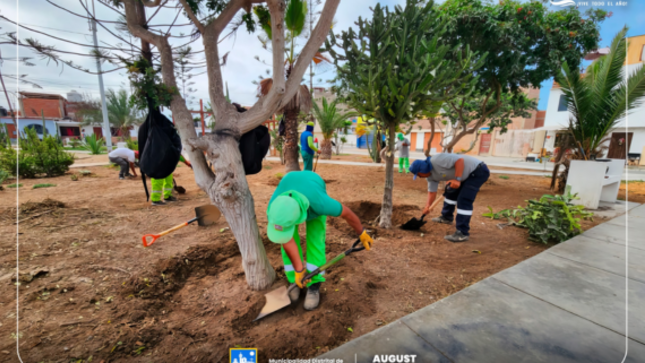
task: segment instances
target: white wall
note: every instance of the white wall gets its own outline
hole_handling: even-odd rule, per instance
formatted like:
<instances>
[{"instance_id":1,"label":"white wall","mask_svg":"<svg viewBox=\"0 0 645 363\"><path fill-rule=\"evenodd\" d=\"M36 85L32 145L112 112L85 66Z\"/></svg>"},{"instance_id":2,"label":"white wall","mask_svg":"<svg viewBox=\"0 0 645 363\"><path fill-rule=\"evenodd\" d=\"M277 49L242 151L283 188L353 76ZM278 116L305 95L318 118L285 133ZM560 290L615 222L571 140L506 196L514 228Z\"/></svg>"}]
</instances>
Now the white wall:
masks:
<instances>
[{"instance_id":1,"label":"white wall","mask_svg":"<svg viewBox=\"0 0 645 363\"><path fill-rule=\"evenodd\" d=\"M414 145L413 151L419 150L423 150L424 148L424 144L425 132L417 131L419 132L411 131L416 133L416 145Z\"/></svg>"},{"instance_id":2,"label":"white wall","mask_svg":"<svg viewBox=\"0 0 645 363\"><path fill-rule=\"evenodd\" d=\"M569 121L569 117L570 113L567 111L558 111L559 100L561 95L564 93L558 88L550 91L546 113L544 126L567 126Z\"/></svg>"}]
</instances>

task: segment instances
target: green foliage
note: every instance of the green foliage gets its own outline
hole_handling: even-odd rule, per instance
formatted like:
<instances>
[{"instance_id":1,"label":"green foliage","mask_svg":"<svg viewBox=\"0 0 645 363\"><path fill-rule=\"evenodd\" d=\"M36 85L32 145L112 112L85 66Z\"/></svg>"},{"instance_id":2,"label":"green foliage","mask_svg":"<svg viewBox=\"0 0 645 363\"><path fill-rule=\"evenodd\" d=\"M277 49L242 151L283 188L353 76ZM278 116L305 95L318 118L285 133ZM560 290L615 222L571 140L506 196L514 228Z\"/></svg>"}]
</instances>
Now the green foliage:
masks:
<instances>
[{"instance_id":1,"label":"green foliage","mask_svg":"<svg viewBox=\"0 0 645 363\"><path fill-rule=\"evenodd\" d=\"M130 105L142 110L148 108L148 103L147 98L151 99L154 107L164 106L169 107L173 95L179 94L177 88L166 86L162 81L156 70L143 58L134 62L130 62L124 59L123 61L127 66L130 81L135 91L130 100Z\"/></svg>"},{"instance_id":2,"label":"green foliage","mask_svg":"<svg viewBox=\"0 0 645 363\"><path fill-rule=\"evenodd\" d=\"M306 1L300 0L290 0L288 2L284 17L285 21L286 28L291 34L292 39L300 35L304 27L307 14L307 5Z\"/></svg>"},{"instance_id":3,"label":"green foliage","mask_svg":"<svg viewBox=\"0 0 645 363\"><path fill-rule=\"evenodd\" d=\"M80 139L76 138L72 138L68 140L68 144L74 149L78 148L81 146L82 142Z\"/></svg>"},{"instance_id":4,"label":"green foliage","mask_svg":"<svg viewBox=\"0 0 645 363\"><path fill-rule=\"evenodd\" d=\"M138 149L138 141L136 140L128 139L126 140L127 146L130 150L134 150L137 151Z\"/></svg>"},{"instance_id":5,"label":"green foliage","mask_svg":"<svg viewBox=\"0 0 645 363\"><path fill-rule=\"evenodd\" d=\"M22 187L23 184L22 183L18 184L15 183L7 185L7 188L18 188Z\"/></svg>"},{"instance_id":6,"label":"green foliage","mask_svg":"<svg viewBox=\"0 0 645 363\"><path fill-rule=\"evenodd\" d=\"M469 44L449 45L443 44L447 23L439 15L439 9L435 7L432 1L407 0L405 8L398 6L392 11L378 4L374 7L372 20L363 20L360 16L357 22L358 33L352 28L342 32L340 44L333 33L326 40L326 49L334 59L338 72L339 91L348 105L371 118L375 118L386 127L409 122L444 100L472 88L477 79L473 76L481 64L484 54L472 54ZM342 48L342 54L337 52L337 47ZM345 62L341 67L339 62Z\"/></svg>"},{"instance_id":7,"label":"green foliage","mask_svg":"<svg viewBox=\"0 0 645 363\"><path fill-rule=\"evenodd\" d=\"M339 101L336 97L330 104L323 96L322 101L322 108L316 102L312 102L313 114L317 121L321 129L324 139L331 139L336 130L347 128L347 119L354 116L358 115L357 113L352 111L348 112L342 112L336 108Z\"/></svg>"},{"instance_id":8,"label":"green foliage","mask_svg":"<svg viewBox=\"0 0 645 363\"><path fill-rule=\"evenodd\" d=\"M593 213L585 211L583 205L573 205L571 201L578 198L574 195L568 193L565 195L544 195L538 200L528 200L528 205L524 208L518 205L517 209L505 209L496 213L489 207L489 212L482 215L493 219L507 218L509 224L529 229L529 239L533 241L545 243L552 242L563 242L582 232L582 229L579 223L581 218L588 219L592 217Z\"/></svg>"},{"instance_id":9,"label":"green foliage","mask_svg":"<svg viewBox=\"0 0 645 363\"><path fill-rule=\"evenodd\" d=\"M84 149L90 151L90 154L94 155L98 155L103 153L103 147L105 144L105 142L103 138L98 138L97 140L96 134L92 134L85 137L85 143L83 146Z\"/></svg>"},{"instance_id":10,"label":"green foliage","mask_svg":"<svg viewBox=\"0 0 645 363\"><path fill-rule=\"evenodd\" d=\"M283 154L284 146L284 137L279 135L277 130L269 130L271 136L272 142L272 144L276 150L279 154L280 158L282 164L284 164L284 152Z\"/></svg>"},{"instance_id":11,"label":"green foliage","mask_svg":"<svg viewBox=\"0 0 645 363\"><path fill-rule=\"evenodd\" d=\"M8 125L3 123L4 124L0 124L0 145L6 145L7 147L11 147L11 142L8 130Z\"/></svg>"},{"instance_id":12,"label":"green foliage","mask_svg":"<svg viewBox=\"0 0 645 363\"><path fill-rule=\"evenodd\" d=\"M0 170L0 190L3 190L3 188L1 184L10 176L8 172L3 170Z\"/></svg>"},{"instance_id":13,"label":"green foliage","mask_svg":"<svg viewBox=\"0 0 645 363\"><path fill-rule=\"evenodd\" d=\"M277 179L280 180L284 177L284 174L282 173L277 173L273 176Z\"/></svg>"},{"instance_id":14,"label":"green foliage","mask_svg":"<svg viewBox=\"0 0 645 363\"><path fill-rule=\"evenodd\" d=\"M51 177L62 175L69 170L69 166L74 163L74 156L64 150L63 146L59 143L56 137L49 135L44 135L42 140L40 140L37 133L32 129L25 129L25 131L20 137L20 144L21 148L20 152L4 146L0 146L0 169L14 175L17 169L20 177L29 178L33 178L39 175L45 175Z\"/></svg>"},{"instance_id":15,"label":"green foliage","mask_svg":"<svg viewBox=\"0 0 645 363\"><path fill-rule=\"evenodd\" d=\"M560 86L568 105L571 116L569 120L569 130L573 138L574 145L565 145L578 150L578 145L582 145L586 157L600 153L604 142L619 121L633 109L641 105L645 95L645 67L641 67L630 74L626 82L623 77L622 70L626 55L627 42L625 38L628 28L624 28L613 40L610 49L609 54L596 60L588 67L584 79L577 70L567 63L563 64L561 72L555 77Z\"/></svg>"},{"instance_id":16,"label":"green foliage","mask_svg":"<svg viewBox=\"0 0 645 363\"><path fill-rule=\"evenodd\" d=\"M35 184L33 187L33 189L46 188L50 187L54 187L57 185L53 184L47 183L44 183L40 184Z\"/></svg>"},{"instance_id":17,"label":"green foliage","mask_svg":"<svg viewBox=\"0 0 645 363\"><path fill-rule=\"evenodd\" d=\"M510 179L510 177L505 175L500 175L499 178L502 179L506 180Z\"/></svg>"}]
</instances>

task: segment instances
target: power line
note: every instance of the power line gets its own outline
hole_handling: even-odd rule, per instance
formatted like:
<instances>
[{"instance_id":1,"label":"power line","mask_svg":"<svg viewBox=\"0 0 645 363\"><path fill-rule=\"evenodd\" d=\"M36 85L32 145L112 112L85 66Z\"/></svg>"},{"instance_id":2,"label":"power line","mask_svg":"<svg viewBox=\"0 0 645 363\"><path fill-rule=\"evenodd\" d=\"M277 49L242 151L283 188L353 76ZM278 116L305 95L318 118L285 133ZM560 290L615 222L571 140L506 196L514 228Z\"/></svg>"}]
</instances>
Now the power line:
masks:
<instances>
[{"instance_id":1,"label":"power line","mask_svg":"<svg viewBox=\"0 0 645 363\"><path fill-rule=\"evenodd\" d=\"M45 29L56 30L61 32L65 32L67 33L85 35L89 36L92 34L87 33L83 33L66 30L62 29L49 27L38 25L32 24L28 24L23 22L21 24L29 26L41 28Z\"/></svg>"}]
</instances>

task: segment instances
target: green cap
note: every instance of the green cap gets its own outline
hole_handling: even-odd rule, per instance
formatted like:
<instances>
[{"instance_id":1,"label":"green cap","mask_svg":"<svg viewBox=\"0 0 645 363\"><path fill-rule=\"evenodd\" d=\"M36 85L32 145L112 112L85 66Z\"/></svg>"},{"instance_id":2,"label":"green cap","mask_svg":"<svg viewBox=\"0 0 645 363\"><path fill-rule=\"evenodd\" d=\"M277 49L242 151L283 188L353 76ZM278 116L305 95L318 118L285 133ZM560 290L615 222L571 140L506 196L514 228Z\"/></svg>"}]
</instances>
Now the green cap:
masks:
<instances>
[{"instance_id":1,"label":"green cap","mask_svg":"<svg viewBox=\"0 0 645 363\"><path fill-rule=\"evenodd\" d=\"M404 135L401 133L400 132L397 136L399 140L403 140L404 139Z\"/></svg>"},{"instance_id":2,"label":"green cap","mask_svg":"<svg viewBox=\"0 0 645 363\"><path fill-rule=\"evenodd\" d=\"M291 190L282 194L272 201L267 212L268 220L267 231L267 235L270 241L280 244L284 244L290 241L298 224L305 222L307 217L307 211L309 207L309 200L299 192Z\"/></svg>"},{"instance_id":3,"label":"green cap","mask_svg":"<svg viewBox=\"0 0 645 363\"><path fill-rule=\"evenodd\" d=\"M308 124L306 125L310 126L314 126L314 122L312 121L310 121L306 123Z\"/></svg>"}]
</instances>

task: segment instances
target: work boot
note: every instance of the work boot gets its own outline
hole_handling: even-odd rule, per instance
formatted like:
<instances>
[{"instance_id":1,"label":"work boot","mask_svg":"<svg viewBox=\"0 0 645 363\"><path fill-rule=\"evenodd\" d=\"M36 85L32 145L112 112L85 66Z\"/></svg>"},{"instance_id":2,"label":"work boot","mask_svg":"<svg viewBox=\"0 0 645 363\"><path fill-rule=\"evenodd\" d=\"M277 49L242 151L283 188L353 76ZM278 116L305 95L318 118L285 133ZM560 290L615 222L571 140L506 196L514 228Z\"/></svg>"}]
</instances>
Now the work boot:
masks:
<instances>
[{"instance_id":1,"label":"work boot","mask_svg":"<svg viewBox=\"0 0 645 363\"><path fill-rule=\"evenodd\" d=\"M173 196L169 196L171 197L165 198L166 203L167 202L174 202L179 200L175 197Z\"/></svg>"},{"instance_id":2,"label":"work boot","mask_svg":"<svg viewBox=\"0 0 645 363\"><path fill-rule=\"evenodd\" d=\"M431 221L436 223L449 224L449 225L452 224L452 221L449 220L442 216L438 216L440 217L433 218Z\"/></svg>"},{"instance_id":3,"label":"work boot","mask_svg":"<svg viewBox=\"0 0 645 363\"><path fill-rule=\"evenodd\" d=\"M160 200L161 201L154 201L152 202L152 206L165 206L166 204L165 202Z\"/></svg>"},{"instance_id":4,"label":"work boot","mask_svg":"<svg viewBox=\"0 0 645 363\"><path fill-rule=\"evenodd\" d=\"M292 303L294 303L298 301L301 291L301 289L300 288L296 286L296 287L292 289L289 293L289 297Z\"/></svg>"},{"instance_id":5,"label":"work boot","mask_svg":"<svg viewBox=\"0 0 645 363\"><path fill-rule=\"evenodd\" d=\"M119 180L123 180L126 178L124 176L120 175L119 176Z\"/></svg>"},{"instance_id":6,"label":"work boot","mask_svg":"<svg viewBox=\"0 0 645 363\"><path fill-rule=\"evenodd\" d=\"M465 235L460 231L456 231L454 234L445 236L444 238L449 241L455 243L460 242L464 242L469 240L469 236Z\"/></svg>"},{"instance_id":7,"label":"work boot","mask_svg":"<svg viewBox=\"0 0 645 363\"><path fill-rule=\"evenodd\" d=\"M315 309L318 307L320 299L320 291L319 291L321 282L310 285L308 288L305 300L304 305L305 310L309 310L310 311Z\"/></svg>"}]
</instances>

